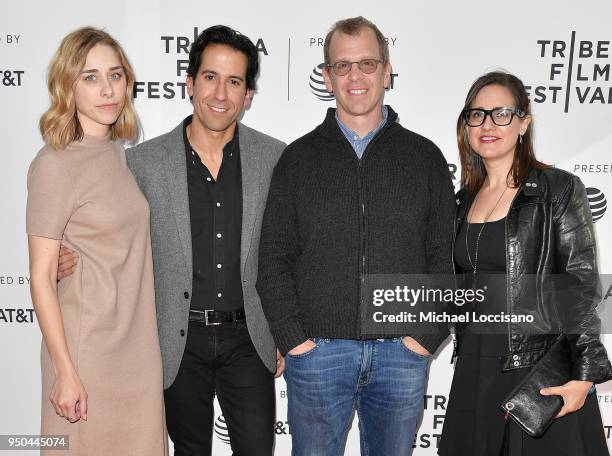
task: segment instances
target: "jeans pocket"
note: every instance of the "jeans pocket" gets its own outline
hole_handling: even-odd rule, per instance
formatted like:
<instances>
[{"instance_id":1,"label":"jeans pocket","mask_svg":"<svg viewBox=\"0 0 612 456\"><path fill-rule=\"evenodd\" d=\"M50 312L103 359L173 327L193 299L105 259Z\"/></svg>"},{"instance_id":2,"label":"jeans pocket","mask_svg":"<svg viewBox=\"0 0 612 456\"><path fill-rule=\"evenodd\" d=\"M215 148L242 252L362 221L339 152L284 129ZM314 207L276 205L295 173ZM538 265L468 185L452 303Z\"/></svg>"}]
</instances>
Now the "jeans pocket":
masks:
<instances>
[{"instance_id":1,"label":"jeans pocket","mask_svg":"<svg viewBox=\"0 0 612 456\"><path fill-rule=\"evenodd\" d=\"M409 348L404 342L403 336L397 339L399 339L399 343L406 353L407 353L422 360L428 360L430 359L432 355L431 354L427 355L421 354L414 351Z\"/></svg>"},{"instance_id":2,"label":"jeans pocket","mask_svg":"<svg viewBox=\"0 0 612 456\"><path fill-rule=\"evenodd\" d=\"M307 357L308 356L314 352L319 346L322 339L316 338L310 338L307 340L312 340L315 344L311 349L303 353L298 354L294 355L289 353L286 354L286 358L298 359Z\"/></svg>"}]
</instances>

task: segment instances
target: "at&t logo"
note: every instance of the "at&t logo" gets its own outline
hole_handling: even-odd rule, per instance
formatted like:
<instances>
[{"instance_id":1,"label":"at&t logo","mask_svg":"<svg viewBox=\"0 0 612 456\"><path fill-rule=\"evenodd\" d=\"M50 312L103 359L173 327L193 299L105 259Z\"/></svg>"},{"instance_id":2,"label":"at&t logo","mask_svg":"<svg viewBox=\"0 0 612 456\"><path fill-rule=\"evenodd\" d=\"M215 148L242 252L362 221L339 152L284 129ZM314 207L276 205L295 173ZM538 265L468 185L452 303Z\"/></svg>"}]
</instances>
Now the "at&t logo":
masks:
<instances>
[{"instance_id":1,"label":"at&t logo","mask_svg":"<svg viewBox=\"0 0 612 456\"><path fill-rule=\"evenodd\" d=\"M321 63L314 68L310 76L310 81L309 85L312 93L321 101L331 101L335 99L334 94L328 92L324 81L322 71L323 73L324 63Z\"/></svg>"},{"instance_id":2,"label":"at&t logo","mask_svg":"<svg viewBox=\"0 0 612 456\"><path fill-rule=\"evenodd\" d=\"M219 415L215 421L214 425L214 429L215 433L220 440L227 444L230 444L230 440L228 428L223 415Z\"/></svg>"},{"instance_id":3,"label":"at&t logo","mask_svg":"<svg viewBox=\"0 0 612 456\"><path fill-rule=\"evenodd\" d=\"M0 324L7 323L35 323L35 314L33 308L0 308Z\"/></svg>"},{"instance_id":4,"label":"at&t logo","mask_svg":"<svg viewBox=\"0 0 612 456\"><path fill-rule=\"evenodd\" d=\"M586 188L590 208L592 215L593 221L594 223L601 219L604 215L606 211L607 207L607 201L603 192L597 188L591 187Z\"/></svg>"},{"instance_id":5,"label":"at&t logo","mask_svg":"<svg viewBox=\"0 0 612 456\"><path fill-rule=\"evenodd\" d=\"M0 70L0 75L1 85L7 87L18 87L22 86L23 79L22 77L26 71L22 70Z\"/></svg>"}]
</instances>

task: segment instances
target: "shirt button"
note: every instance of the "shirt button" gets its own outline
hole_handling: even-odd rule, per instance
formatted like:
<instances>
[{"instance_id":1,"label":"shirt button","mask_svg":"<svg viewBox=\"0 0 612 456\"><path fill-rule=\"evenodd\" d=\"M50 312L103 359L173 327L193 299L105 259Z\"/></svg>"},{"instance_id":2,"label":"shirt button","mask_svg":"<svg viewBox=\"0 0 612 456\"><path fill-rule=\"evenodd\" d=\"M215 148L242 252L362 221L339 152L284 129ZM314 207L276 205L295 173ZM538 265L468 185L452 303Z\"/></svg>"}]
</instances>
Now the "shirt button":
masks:
<instances>
[{"instance_id":1,"label":"shirt button","mask_svg":"<svg viewBox=\"0 0 612 456\"><path fill-rule=\"evenodd\" d=\"M189 294L186 290L184 293L185 300L186 299L190 298L189 297Z\"/></svg>"},{"instance_id":2,"label":"shirt button","mask_svg":"<svg viewBox=\"0 0 612 456\"><path fill-rule=\"evenodd\" d=\"M518 361L516 361L512 364L516 367L518 367L520 364L520 362Z\"/></svg>"},{"instance_id":3,"label":"shirt button","mask_svg":"<svg viewBox=\"0 0 612 456\"><path fill-rule=\"evenodd\" d=\"M221 238L222 236L222 234L221 233L217 233L216 237L217 235L217 238Z\"/></svg>"},{"instance_id":4,"label":"shirt button","mask_svg":"<svg viewBox=\"0 0 612 456\"><path fill-rule=\"evenodd\" d=\"M222 264L218 263L220 264L217 264L217 268L219 269L222 268Z\"/></svg>"},{"instance_id":5,"label":"shirt button","mask_svg":"<svg viewBox=\"0 0 612 456\"><path fill-rule=\"evenodd\" d=\"M218 293L217 295L219 299L220 298L222 297L222 293Z\"/></svg>"},{"instance_id":6,"label":"shirt button","mask_svg":"<svg viewBox=\"0 0 612 456\"><path fill-rule=\"evenodd\" d=\"M514 356L513 354L513 360L519 360L519 356L515 354Z\"/></svg>"},{"instance_id":7,"label":"shirt button","mask_svg":"<svg viewBox=\"0 0 612 456\"><path fill-rule=\"evenodd\" d=\"M357 135L356 134L353 138L354 140L358 140L359 139Z\"/></svg>"},{"instance_id":8,"label":"shirt button","mask_svg":"<svg viewBox=\"0 0 612 456\"><path fill-rule=\"evenodd\" d=\"M220 201L219 203L218 201L216 204L217 207L220 207L221 205Z\"/></svg>"},{"instance_id":9,"label":"shirt button","mask_svg":"<svg viewBox=\"0 0 612 456\"><path fill-rule=\"evenodd\" d=\"M205 179L209 182L212 180L210 179L212 178L208 177Z\"/></svg>"},{"instance_id":10,"label":"shirt button","mask_svg":"<svg viewBox=\"0 0 612 456\"><path fill-rule=\"evenodd\" d=\"M184 337L185 336L185 332L184 329L181 329L180 332L180 336Z\"/></svg>"}]
</instances>

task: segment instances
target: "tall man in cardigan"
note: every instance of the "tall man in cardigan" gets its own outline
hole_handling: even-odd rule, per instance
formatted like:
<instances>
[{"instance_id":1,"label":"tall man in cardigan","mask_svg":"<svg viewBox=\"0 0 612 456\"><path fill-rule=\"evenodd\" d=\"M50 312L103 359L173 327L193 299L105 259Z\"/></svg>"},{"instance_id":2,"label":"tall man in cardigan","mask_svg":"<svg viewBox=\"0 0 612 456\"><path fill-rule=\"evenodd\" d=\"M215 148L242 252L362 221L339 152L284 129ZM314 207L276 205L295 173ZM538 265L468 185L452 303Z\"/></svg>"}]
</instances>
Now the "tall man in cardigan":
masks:
<instances>
[{"instance_id":1,"label":"tall man in cardigan","mask_svg":"<svg viewBox=\"0 0 612 456\"><path fill-rule=\"evenodd\" d=\"M283 362L276 349L255 288L260 227L267 191L273 168L285 145L236 121L253 98L259 65L258 51L250 39L226 26L215 26L204 30L191 46L186 86L193 105L193 113L171 131L126 151L127 162L150 206L152 247L155 279L157 319L163 366L167 426L177 456L203 456L211 454L214 412L213 399L217 395L227 425L234 455L271 456L273 449L275 407L274 374L282 372ZM69 273L69 259L59 269Z\"/></svg>"},{"instance_id":2,"label":"tall man in cardigan","mask_svg":"<svg viewBox=\"0 0 612 456\"><path fill-rule=\"evenodd\" d=\"M338 21L326 37L324 78L328 90L336 96L336 109L330 108L322 124L287 147L274 170L262 227L257 287L273 336L282 354L286 354L285 376L288 389L288 411L294 456L341 455L354 408L359 414L362 455L410 455L415 431L421 412L429 359L448 334L444 326L432 325L428 330L393 338L392 333L365 334L360 316L360 281L366 274L452 274L451 248L455 202L448 168L441 152L431 141L400 126L395 112L383 103L383 95L390 82L389 52L384 37L375 25L361 17Z\"/></svg>"}]
</instances>

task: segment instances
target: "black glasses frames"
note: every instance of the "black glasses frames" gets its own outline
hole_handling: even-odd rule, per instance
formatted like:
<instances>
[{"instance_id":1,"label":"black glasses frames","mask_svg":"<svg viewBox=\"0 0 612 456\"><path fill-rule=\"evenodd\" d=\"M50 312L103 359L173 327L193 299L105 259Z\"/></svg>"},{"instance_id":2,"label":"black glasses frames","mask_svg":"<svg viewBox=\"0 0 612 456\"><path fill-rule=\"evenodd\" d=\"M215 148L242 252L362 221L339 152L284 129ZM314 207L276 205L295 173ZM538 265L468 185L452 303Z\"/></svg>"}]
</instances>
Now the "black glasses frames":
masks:
<instances>
[{"instance_id":1,"label":"black glasses frames","mask_svg":"<svg viewBox=\"0 0 612 456\"><path fill-rule=\"evenodd\" d=\"M471 127L480 127L485 121L487 116L489 116L494 124L498 126L506 126L511 123L515 115L520 118L525 117L525 112L519 109L507 107L497 107L489 110L480 108L474 108L464 109L462 112L463 117L467 125Z\"/></svg>"}]
</instances>

